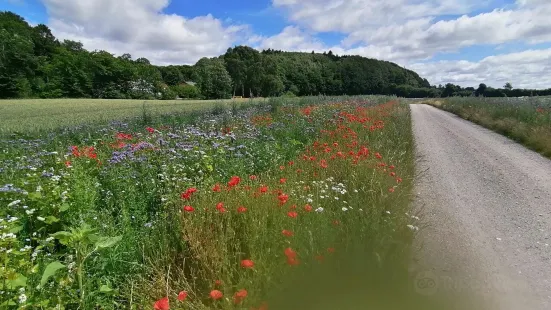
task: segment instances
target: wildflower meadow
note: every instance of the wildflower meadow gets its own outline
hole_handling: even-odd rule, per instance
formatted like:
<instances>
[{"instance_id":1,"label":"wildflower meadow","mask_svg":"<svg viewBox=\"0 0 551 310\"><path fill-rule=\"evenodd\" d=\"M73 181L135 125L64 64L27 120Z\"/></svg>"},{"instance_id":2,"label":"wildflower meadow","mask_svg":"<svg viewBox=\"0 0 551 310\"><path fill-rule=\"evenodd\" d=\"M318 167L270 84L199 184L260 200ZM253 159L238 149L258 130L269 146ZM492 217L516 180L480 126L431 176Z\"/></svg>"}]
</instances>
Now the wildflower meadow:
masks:
<instances>
[{"instance_id":1,"label":"wildflower meadow","mask_svg":"<svg viewBox=\"0 0 551 310\"><path fill-rule=\"evenodd\" d=\"M367 309L411 304L407 271L412 237L420 224L410 208L414 161L410 116L408 105L390 97L311 97L227 105L215 104L207 109L134 118L27 134L15 133L2 135L0 145L0 309Z\"/></svg>"}]
</instances>

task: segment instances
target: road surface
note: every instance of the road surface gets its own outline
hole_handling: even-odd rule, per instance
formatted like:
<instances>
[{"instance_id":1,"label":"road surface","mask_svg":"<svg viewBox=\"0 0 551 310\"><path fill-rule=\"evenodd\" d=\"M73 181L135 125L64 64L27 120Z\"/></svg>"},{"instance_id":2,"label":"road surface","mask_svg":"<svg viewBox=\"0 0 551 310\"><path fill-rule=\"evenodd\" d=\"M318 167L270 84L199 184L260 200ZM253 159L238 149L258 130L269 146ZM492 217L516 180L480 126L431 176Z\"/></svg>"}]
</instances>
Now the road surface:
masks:
<instances>
[{"instance_id":1,"label":"road surface","mask_svg":"<svg viewBox=\"0 0 551 310\"><path fill-rule=\"evenodd\" d=\"M420 250L416 255L415 272L423 278L434 278L435 284L432 291L423 286L419 288L419 292L428 295L436 293L461 295L462 308L457 300L453 302L456 309L551 309L551 161L500 135L446 112L425 104L411 104L411 108L416 145L418 173L416 188L416 207L427 227L420 230L415 243Z\"/></svg>"}]
</instances>

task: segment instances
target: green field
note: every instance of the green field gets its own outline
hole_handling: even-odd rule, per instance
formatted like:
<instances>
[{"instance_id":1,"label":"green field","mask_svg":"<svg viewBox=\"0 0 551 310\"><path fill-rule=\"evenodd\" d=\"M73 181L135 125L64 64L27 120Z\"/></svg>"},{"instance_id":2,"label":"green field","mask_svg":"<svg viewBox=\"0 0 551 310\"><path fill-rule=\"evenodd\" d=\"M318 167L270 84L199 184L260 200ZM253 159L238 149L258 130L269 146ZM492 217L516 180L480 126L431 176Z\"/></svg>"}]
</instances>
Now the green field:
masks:
<instances>
[{"instance_id":1,"label":"green field","mask_svg":"<svg viewBox=\"0 0 551 310\"><path fill-rule=\"evenodd\" d=\"M426 103L455 114L463 118L495 131L508 137L538 152L547 157L551 158L551 97L500 98L484 98L469 97L465 98L449 98L420 101Z\"/></svg>"},{"instance_id":2,"label":"green field","mask_svg":"<svg viewBox=\"0 0 551 310\"><path fill-rule=\"evenodd\" d=\"M0 134L16 132L29 133L52 130L70 126L98 123L105 123L112 120L120 120L143 116L144 108L150 116L172 113L178 113L210 109L217 103L226 106L230 106L234 103L240 104L252 101L247 99L225 100L128 100L102 99L24 99L22 100L0 100ZM265 99L254 99L253 102L260 102Z\"/></svg>"}]
</instances>

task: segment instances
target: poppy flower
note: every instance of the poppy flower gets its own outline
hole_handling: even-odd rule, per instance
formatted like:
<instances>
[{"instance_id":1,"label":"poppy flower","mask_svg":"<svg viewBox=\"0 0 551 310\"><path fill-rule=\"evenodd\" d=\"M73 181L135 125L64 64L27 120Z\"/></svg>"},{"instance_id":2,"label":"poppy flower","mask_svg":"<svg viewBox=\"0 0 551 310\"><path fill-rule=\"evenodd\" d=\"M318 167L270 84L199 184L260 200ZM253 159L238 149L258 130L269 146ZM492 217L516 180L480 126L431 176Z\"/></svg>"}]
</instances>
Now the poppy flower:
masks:
<instances>
[{"instance_id":1,"label":"poppy flower","mask_svg":"<svg viewBox=\"0 0 551 310\"><path fill-rule=\"evenodd\" d=\"M288 201L289 197L289 196L283 193L282 193L278 195L278 199L282 205L286 203Z\"/></svg>"},{"instance_id":2,"label":"poppy flower","mask_svg":"<svg viewBox=\"0 0 551 310\"><path fill-rule=\"evenodd\" d=\"M155 132L155 129L151 127L146 127L146 130L151 133Z\"/></svg>"},{"instance_id":3,"label":"poppy flower","mask_svg":"<svg viewBox=\"0 0 551 310\"><path fill-rule=\"evenodd\" d=\"M224 205L222 202L218 202L220 203L217 203L216 208L218 210L223 209Z\"/></svg>"},{"instance_id":4,"label":"poppy flower","mask_svg":"<svg viewBox=\"0 0 551 310\"><path fill-rule=\"evenodd\" d=\"M280 181L281 185L282 184L286 183L286 178L281 178Z\"/></svg>"},{"instance_id":5,"label":"poppy flower","mask_svg":"<svg viewBox=\"0 0 551 310\"><path fill-rule=\"evenodd\" d=\"M257 180L257 176L255 175L250 175L249 178L251 180Z\"/></svg>"},{"instance_id":6,"label":"poppy flower","mask_svg":"<svg viewBox=\"0 0 551 310\"><path fill-rule=\"evenodd\" d=\"M154 307L155 310L170 310L169 301L168 297L165 297L155 302Z\"/></svg>"},{"instance_id":7,"label":"poppy flower","mask_svg":"<svg viewBox=\"0 0 551 310\"><path fill-rule=\"evenodd\" d=\"M214 300L218 300L222 298L223 297L223 293L221 291L217 290L212 290L210 293L210 297Z\"/></svg>"},{"instance_id":8,"label":"poppy flower","mask_svg":"<svg viewBox=\"0 0 551 310\"><path fill-rule=\"evenodd\" d=\"M178 300L180 301L184 301L187 297L188 293L186 291L182 291L180 292L179 292L178 296Z\"/></svg>"},{"instance_id":9,"label":"poppy flower","mask_svg":"<svg viewBox=\"0 0 551 310\"><path fill-rule=\"evenodd\" d=\"M66 167L71 167L71 161L66 161L65 164Z\"/></svg>"},{"instance_id":10,"label":"poppy flower","mask_svg":"<svg viewBox=\"0 0 551 310\"><path fill-rule=\"evenodd\" d=\"M387 190L391 193L392 193L396 190L394 189L396 188L392 187Z\"/></svg>"},{"instance_id":11,"label":"poppy flower","mask_svg":"<svg viewBox=\"0 0 551 310\"><path fill-rule=\"evenodd\" d=\"M235 293L233 297L234 301L234 304L238 304L240 303L247 297L248 293L245 289L241 289Z\"/></svg>"},{"instance_id":12,"label":"poppy flower","mask_svg":"<svg viewBox=\"0 0 551 310\"><path fill-rule=\"evenodd\" d=\"M377 159L382 159L382 155L381 154L377 152L375 155Z\"/></svg>"},{"instance_id":13,"label":"poppy flower","mask_svg":"<svg viewBox=\"0 0 551 310\"><path fill-rule=\"evenodd\" d=\"M282 165L278 168L280 168L280 170L284 170L285 168L286 167Z\"/></svg>"},{"instance_id":14,"label":"poppy flower","mask_svg":"<svg viewBox=\"0 0 551 310\"><path fill-rule=\"evenodd\" d=\"M215 286L221 286L222 285L222 281L220 280L215 280Z\"/></svg>"},{"instance_id":15,"label":"poppy flower","mask_svg":"<svg viewBox=\"0 0 551 310\"><path fill-rule=\"evenodd\" d=\"M289 211L287 214L288 216L292 218L296 218L298 215L298 213L294 211Z\"/></svg>"},{"instance_id":16,"label":"poppy flower","mask_svg":"<svg viewBox=\"0 0 551 310\"><path fill-rule=\"evenodd\" d=\"M307 204L308 205L305 205L304 209L306 210L304 211L311 212L312 210L312 206L311 206Z\"/></svg>"},{"instance_id":17,"label":"poppy flower","mask_svg":"<svg viewBox=\"0 0 551 310\"><path fill-rule=\"evenodd\" d=\"M194 210L195 209L191 206L184 206L183 210L187 212L193 212Z\"/></svg>"},{"instance_id":18,"label":"poppy flower","mask_svg":"<svg viewBox=\"0 0 551 310\"><path fill-rule=\"evenodd\" d=\"M323 159L320 161L320 167L324 168L324 169L328 167L327 161Z\"/></svg>"},{"instance_id":19,"label":"poppy flower","mask_svg":"<svg viewBox=\"0 0 551 310\"><path fill-rule=\"evenodd\" d=\"M295 234L291 231L287 230L282 230L282 234L287 237L291 237Z\"/></svg>"},{"instance_id":20,"label":"poppy flower","mask_svg":"<svg viewBox=\"0 0 551 310\"><path fill-rule=\"evenodd\" d=\"M289 161L288 164L290 166L294 165L294 161Z\"/></svg>"},{"instance_id":21,"label":"poppy flower","mask_svg":"<svg viewBox=\"0 0 551 310\"><path fill-rule=\"evenodd\" d=\"M284 250L284 254L285 254L287 258L296 258L297 254L292 248L289 247Z\"/></svg>"},{"instance_id":22,"label":"poppy flower","mask_svg":"<svg viewBox=\"0 0 551 310\"><path fill-rule=\"evenodd\" d=\"M187 192L182 192L181 195L181 199L185 200L189 200L190 199L192 194Z\"/></svg>"},{"instance_id":23,"label":"poppy flower","mask_svg":"<svg viewBox=\"0 0 551 310\"><path fill-rule=\"evenodd\" d=\"M239 184L241 180L239 176L232 176L229 182L228 181L228 186L230 187L234 187L238 185Z\"/></svg>"},{"instance_id":24,"label":"poppy flower","mask_svg":"<svg viewBox=\"0 0 551 310\"><path fill-rule=\"evenodd\" d=\"M299 261L298 259L293 257L294 258L289 258L288 256L287 260L287 264L291 266L294 266L299 265Z\"/></svg>"},{"instance_id":25,"label":"poppy flower","mask_svg":"<svg viewBox=\"0 0 551 310\"><path fill-rule=\"evenodd\" d=\"M259 191L262 193L266 193L268 191L268 187L267 186L264 186L260 187Z\"/></svg>"},{"instance_id":26,"label":"poppy flower","mask_svg":"<svg viewBox=\"0 0 551 310\"><path fill-rule=\"evenodd\" d=\"M326 250L330 253L334 253L335 252L335 248L333 248L331 247Z\"/></svg>"},{"instance_id":27,"label":"poppy flower","mask_svg":"<svg viewBox=\"0 0 551 310\"><path fill-rule=\"evenodd\" d=\"M219 192L221 191L220 184L215 184L212 189L213 192Z\"/></svg>"},{"instance_id":28,"label":"poppy flower","mask_svg":"<svg viewBox=\"0 0 551 310\"><path fill-rule=\"evenodd\" d=\"M398 177L399 178L396 178L397 183L401 183L403 181L402 178Z\"/></svg>"},{"instance_id":29,"label":"poppy flower","mask_svg":"<svg viewBox=\"0 0 551 310\"><path fill-rule=\"evenodd\" d=\"M253 268L254 266L254 262L252 260L246 259L241 261L241 267L248 269Z\"/></svg>"},{"instance_id":30,"label":"poppy flower","mask_svg":"<svg viewBox=\"0 0 551 310\"><path fill-rule=\"evenodd\" d=\"M247 208L246 208L242 206L241 206L237 208L237 212L239 213L243 213L247 211Z\"/></svg>"},{"instance_id":31,"label":"poppy flower","mask_svg":"<svg viewBox=\"0 0 551 310\"><path fill-rule=\"evenodd\" d=\"M392 172L391 171L390 176L394 176L393 177L397 174L395 172Z\"/></svg>"}]
</instances>

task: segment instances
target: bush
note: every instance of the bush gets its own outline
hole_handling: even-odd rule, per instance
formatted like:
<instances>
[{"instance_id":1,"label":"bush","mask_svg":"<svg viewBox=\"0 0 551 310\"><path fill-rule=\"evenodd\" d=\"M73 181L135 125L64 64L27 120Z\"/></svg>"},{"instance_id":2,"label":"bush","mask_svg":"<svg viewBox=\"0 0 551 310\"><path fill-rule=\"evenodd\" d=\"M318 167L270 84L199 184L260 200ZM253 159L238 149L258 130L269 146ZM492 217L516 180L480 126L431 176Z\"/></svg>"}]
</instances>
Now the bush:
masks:
<instances>
[{"instance_id":1,"label":"bush","mask_svg":"<svg viewBox=\"0 0 551 310\"><path fill-rule=\"evenodd\" d=\"M184 84L185 85L180 85L172 86L171 89L179 98L192 99L197 99L201 97L200 90L196 87L197 86Z\"/></svg>"}]
</instances>

